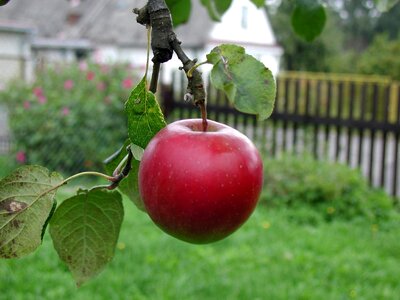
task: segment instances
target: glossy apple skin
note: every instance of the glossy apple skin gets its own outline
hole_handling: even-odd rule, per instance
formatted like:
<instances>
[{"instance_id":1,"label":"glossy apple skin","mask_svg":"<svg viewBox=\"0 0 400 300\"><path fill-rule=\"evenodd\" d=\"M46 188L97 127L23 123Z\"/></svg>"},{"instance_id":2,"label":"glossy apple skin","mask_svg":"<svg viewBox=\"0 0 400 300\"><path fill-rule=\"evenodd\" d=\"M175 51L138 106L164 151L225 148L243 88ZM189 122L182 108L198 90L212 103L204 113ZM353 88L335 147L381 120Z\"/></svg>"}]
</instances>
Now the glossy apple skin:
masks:
<instances>
[{"instance_id":1,"label":"glossy apple skin","mask_svg":"<svg viewBox=\"0 0 400 300\"><path fill-rule=\"evenodd\" d=\"M167 233L179 239L192 243L202 244L216 241L224 238L232 233L242 225L249 217L255 208L262 188L263 178L262 160L257 149L248 138L236 130L226 125L208 120L208 132L202 132L202 119L189 119L175 122L162 129L151 141L146 148L140 164L139 175L139 189L147 212L154 223Z\"/></svg>"}]
</instances>

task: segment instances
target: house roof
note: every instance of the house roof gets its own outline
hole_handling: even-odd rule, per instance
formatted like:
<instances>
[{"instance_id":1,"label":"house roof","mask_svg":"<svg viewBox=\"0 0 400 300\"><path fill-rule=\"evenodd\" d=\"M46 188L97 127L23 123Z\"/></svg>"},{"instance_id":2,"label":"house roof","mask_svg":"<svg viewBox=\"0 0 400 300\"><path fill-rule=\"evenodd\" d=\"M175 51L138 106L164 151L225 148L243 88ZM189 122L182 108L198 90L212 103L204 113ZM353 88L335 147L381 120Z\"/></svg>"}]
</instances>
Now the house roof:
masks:
<instances>
[{"instance_id":1,"label":"house roof","mask_svg":"<svg viewBox=\"0 0 400 300\"><path fill-rule=\"evenodd\" d=\"M115 44L121 46L134 46L143 47L146 43L146 30L135 21L136 17L132 12L132 8L141 7L147 2L143 0L89 0L71 1L79 4L72 5L70 1L64 0L43 0L39 1L25 0L12 1L7 5L0 8L0 22L7 22L27 24L36 29L38 38L69 40L86 39L90 40L92 44ZM177 27L176 32L184 47L202 47L206 42L213 24L204 8L196 1L192 1L192 16L187 24ZM66 21L71 14L79 17L75 24L70 24Z\"/></svg>"},{"instance_id":2,"label":"house roof","mask_svg":"<svg viewBox=\"0 0 400 300\"><path fill-rule=\"evenodd\" d=\"M92 50L93 46L88 39L69 39L65 40L55 39L39 38L35 38L32 43L32 47L35 49L73 49Z\"/></svg>"},{"instance_id":3,"label":"house roof","mask_svg":"<svg viewBox=\"0 0 400 300\"><path fill-rule=\"evenodd\" d=\"M27 24L18 23L9 21L4 21L0 20L0 31L12 32L23 33L30 33L34 31L34 28L31 26Z\"/></svg>"}]
</instances>

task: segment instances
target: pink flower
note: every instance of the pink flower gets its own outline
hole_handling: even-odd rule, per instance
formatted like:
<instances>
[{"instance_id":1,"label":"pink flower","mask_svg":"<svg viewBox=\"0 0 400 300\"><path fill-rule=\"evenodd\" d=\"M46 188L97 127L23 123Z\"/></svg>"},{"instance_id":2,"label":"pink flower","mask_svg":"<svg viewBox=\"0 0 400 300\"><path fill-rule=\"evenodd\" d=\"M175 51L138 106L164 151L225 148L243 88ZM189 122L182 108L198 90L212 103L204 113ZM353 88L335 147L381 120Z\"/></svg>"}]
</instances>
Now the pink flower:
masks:
<instances>
[{"instance_id":1,"label":"pink flower","mask_svg":"<svg viewBox=\"0 0 400 300\"><path fill-rule=\"evenodd\" d=\"M16 161L21 164L24 164L26 161L26 153L23 151L18 151L16 154Z\"/></svg>"},{"instance_id":2,"label":"pink flower","mask_svg":"<svg viewBox=\"0 0 400 300\"><path fill-rule=\"evenodd\" d=\"M91 81L92 80L95 78L95 73L91 71L87 72L87 77L86 75L87 80Z\"/></svg>"},{"instance_id":3,"label":"pink flower","mask_svg":"<svg viewBox=\"0 0 400 300\"><path fill-rule=\"evenodd\" d=\"M62 115L65 116L69 115L70 113L70 109L67 107L63 107L62 110Z\"/></svg>"},{"instance_id":4,"label":"pink flower","mask_svg":"<svg viewBox=\"0 0 400 300\"><path fill-rule=\"evenodd\" d=\"M126 89L131 89L133 86L133 80L130 78L125 78L122 82L122 87Z\"/></svg>"},{"instance_id":5,"label":"pink flower","mask_svg":"<svg viewBox=\"0 0 400 300\"><path fill-rule=\"evenodd\" d=\"M43 95L39 95L38 98L38 102L41 104L45 104L47 102L47 98Z\"/></svg>"},{"instance_id":6,"label":"pink flower","mask_svg":"<svg viewBox=\"0 0 400 300\"><path fill-rule=\"evenodd\" d=\"M45 95L43 93L43 89L40 87L35 87L33 90L33 94L37 97Z\"/></svg>"},{"instance_id":7,"label":"pink flower","mask_svg":"<svg viewBox=\"0 0 400 300\"><path fill-rule=\"evenodd\" d=\"M31 105L32 104L28 101L25 101L23 104L24 109L26 110L30 109Z\"/></svg>"},{"instance_id":8,"label":"pink flower","mask_svg":"<svg viewBox=\"0 0 400 300\"><path fill-rule=\"evenodd\" d=\"M42 88L40 87L35 87L33 90L34 95L38 98L38 102L41 104L43 104L47 102L47 100L46 96L45 96Z\"/></svg>"},{"instance_id":9,"label":"pink flower","mask_svg":"<svg viewBox=\"0 0 400 300\"><path fill-rule=\"evenodd\" d=\"M97 85L97 90L102 91L106 90L105 89L105 83L103 82L99 82Z\"/></svg>"},{"instance_id":10,"label":"pink flower","mask_svg":"<svg viewBox=\"0 0 400 300\"><path fill-rule=\"evenodd\" d=\"M66 90L70 90L74 87L74 83L73 80L69 79L70 80L66 80L64 83L64 89Z\"/></svg>"},{"instance_id":11,"label":"pink flower","mask_svg":"<svg viewBox=\"0 0 400 300\"><path fill-rule=\"evenodd\" d=\"M87 71L88 67L88 65L86 61L81 61L79 64L79 70L82 71Z\"/></svg>"}]
</instances>

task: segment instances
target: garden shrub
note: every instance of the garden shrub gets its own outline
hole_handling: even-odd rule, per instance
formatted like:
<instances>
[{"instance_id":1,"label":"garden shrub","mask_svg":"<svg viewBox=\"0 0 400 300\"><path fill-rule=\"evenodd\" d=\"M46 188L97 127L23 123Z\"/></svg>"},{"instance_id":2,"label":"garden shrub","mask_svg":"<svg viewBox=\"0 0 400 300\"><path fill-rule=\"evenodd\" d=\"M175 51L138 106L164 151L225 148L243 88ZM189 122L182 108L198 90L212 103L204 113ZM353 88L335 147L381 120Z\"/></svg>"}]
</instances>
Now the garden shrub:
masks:
<instances>
[{"instance_id":1,"label":"garden shrub","mask_svg":"<svg viewBox=\"0 0 400 300\"><path fill-rule=\"evenodd\" d=\"M15 170L16 164L15 160L10 160L8 156L1 154L0 155L0 179L11 173L14 168Z\"/></svg>"},{"instance_id":2,"label":"garden shrub","mask_svg":"<svg viewBox=\"0 0 400 300\"><path fill-rule=\"evenodd\" d=\"M52 170L56 170L68 174L74 173L88 169L95 169L101 167L102 160L115 151L126 138L126 118L123 111L125 102L130 92L137 80L132 69L127 65L106 65L88 64L83 62L78 65L54 66L46 68L38 73L35 82L31 84L16 81L9 85L7 89L0 93L0 103L5 103L8 108L15 159L22 164L40 164Z\"/></svg>"},{"instance_id":3,"label":"garden shrub","mask_svg":"<svg viewBox=\"0 0 400 300\"><path fill-rule=\"evenodd\" d=\"M393 199L382 190L370 187L360 172L347 166L336 163L325 162L316 160L311 157L302 157L285 156L279 159L269 159L264 161L264 176L265 184L262 198L268 205L277 206L306 206L318 210L323 216L325 220L331 220L335 218L341 218L348 219L360 216L368 217L373 220L377 220L385 218L389 214L393 207Z\"/></svg>"}]
</instances>

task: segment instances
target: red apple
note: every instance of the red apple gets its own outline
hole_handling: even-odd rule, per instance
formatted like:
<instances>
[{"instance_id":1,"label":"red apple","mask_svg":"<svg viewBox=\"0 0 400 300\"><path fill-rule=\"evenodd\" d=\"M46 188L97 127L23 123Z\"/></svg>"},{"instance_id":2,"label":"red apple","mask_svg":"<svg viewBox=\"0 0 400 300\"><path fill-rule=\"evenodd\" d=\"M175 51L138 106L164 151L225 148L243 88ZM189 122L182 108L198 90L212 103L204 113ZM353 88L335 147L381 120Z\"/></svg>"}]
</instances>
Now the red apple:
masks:
<instances>
[{"instance_id":1,"label":"red apple","mask_svg":"<svg viewBox=\"0 0 400 300\"><path fill-rule=\"evenodd\" d=\"M229 126L209 120L207 132L202 131L202 119L189 119L175 122L162 129L151 141L145 149L139 169L139 189L146 209L153 222L167 233L177 238L188 242L201 244L213 242L224 238L232 233L242 225L249 217L255 208L262 188L263 178L262 160L257 149L247 137Z\"/></svg>"}]
</instances>

